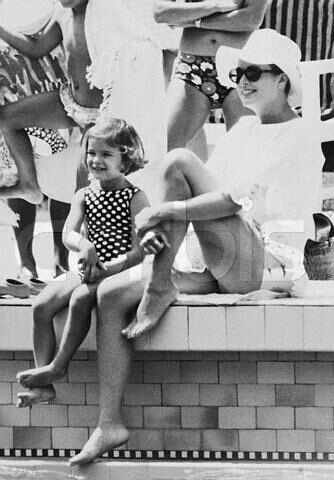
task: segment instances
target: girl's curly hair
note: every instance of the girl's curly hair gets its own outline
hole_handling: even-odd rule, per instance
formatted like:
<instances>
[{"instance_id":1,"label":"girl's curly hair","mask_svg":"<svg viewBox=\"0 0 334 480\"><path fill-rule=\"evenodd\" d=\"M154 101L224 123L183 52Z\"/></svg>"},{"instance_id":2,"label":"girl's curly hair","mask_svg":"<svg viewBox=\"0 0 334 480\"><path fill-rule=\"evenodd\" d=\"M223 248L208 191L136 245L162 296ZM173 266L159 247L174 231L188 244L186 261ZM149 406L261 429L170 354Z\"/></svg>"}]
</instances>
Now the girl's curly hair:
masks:
<instances>
[{"instance_id":1,"label":"girl's curly hair","mask_svg":"<svg viewBox=\"0 0 334 480\"><path fill-rule=\"evenodd\" d=\"M125 176L142 168L143 168L146 163L144 149L142 141L134 127L128 124L125 120L117 118L109 118L108 121L98 122L94 125L87 128L82 140L83 154L84 164L86 165L87 148L89 139L92 138L96 138L104 140L110 147L117 148L121 151L123 166Z\"/></svg>"}]
</instances>

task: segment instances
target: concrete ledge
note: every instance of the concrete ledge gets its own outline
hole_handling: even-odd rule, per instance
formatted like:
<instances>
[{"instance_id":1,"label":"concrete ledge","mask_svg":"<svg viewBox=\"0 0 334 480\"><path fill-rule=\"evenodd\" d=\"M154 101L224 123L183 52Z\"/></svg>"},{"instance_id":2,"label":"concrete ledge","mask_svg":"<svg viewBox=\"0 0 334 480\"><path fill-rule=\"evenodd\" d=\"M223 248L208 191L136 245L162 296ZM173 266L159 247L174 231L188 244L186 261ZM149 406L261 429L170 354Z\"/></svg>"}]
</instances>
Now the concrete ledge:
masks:
<instances>
[{"instance_id":1,"label":"concrete ledge","mask_svg":"<svg viewBox=\"0 0 334 480\"><path fill-rule=\"evenodd\" d=\"M268 301L261 304L225 305L210 304L210 295L207 295L207 304L199 303L194 296L183 296L181 300L170 308L156 329L136 341L135 346L137 351L308 351L334 351L334 299L284 299ZM32 315L31 300L4 299L0 301L0 326L2 334L0 338L0 351L24 351L32 349ZM96 350L94 313L92 326L81 350ZM56 319L57 336L61 333L65 319L65 309ZM220 303L224 303L223 296Z\"/></svg>"}]
</instances>

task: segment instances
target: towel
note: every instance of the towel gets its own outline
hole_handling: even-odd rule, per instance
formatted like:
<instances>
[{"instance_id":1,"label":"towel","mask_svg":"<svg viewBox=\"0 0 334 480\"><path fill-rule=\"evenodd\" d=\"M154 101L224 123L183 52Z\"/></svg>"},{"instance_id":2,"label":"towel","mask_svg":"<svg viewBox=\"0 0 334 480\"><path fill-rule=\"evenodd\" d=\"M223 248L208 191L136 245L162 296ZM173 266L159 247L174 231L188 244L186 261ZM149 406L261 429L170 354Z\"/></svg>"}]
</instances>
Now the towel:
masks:
<instances>
[{"instance_id":1,"label":"towel","mask_svg":"<svg viewBox=\"0 0 334 480\"><path fill-rule=\"evenodd\" d=\"M91 58L91 64L87 70L87 78L92 86L102 89L104 93L104 99L101 109L101 122L110 116L122 118L134 126L143 140L146 157L149 162L162 160L167 150L166 105L162 52L149 23L142 18L138 19L129 5L127 0L90 0L86 12L85 27L88 50Z\"/></svg>"}]
</instances>

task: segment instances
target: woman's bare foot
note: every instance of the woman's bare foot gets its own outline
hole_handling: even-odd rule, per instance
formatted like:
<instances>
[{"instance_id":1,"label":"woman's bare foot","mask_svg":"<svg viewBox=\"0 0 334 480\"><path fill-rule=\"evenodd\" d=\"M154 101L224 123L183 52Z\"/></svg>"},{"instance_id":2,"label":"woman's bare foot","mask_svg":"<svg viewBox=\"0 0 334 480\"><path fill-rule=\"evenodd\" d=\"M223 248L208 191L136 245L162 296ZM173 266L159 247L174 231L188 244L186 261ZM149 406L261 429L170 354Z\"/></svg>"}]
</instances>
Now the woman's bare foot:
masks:
<instances>
[{"instance_id":1,"label":"woman's bare foot","mask_svg":"<svg viewBox=\"0 0 334 480\"><path fill-rule=\"evenodd\" d=\"M51 364L41 367L27 370L18 373L16 377L18 382L23 386L27 388L46 386L52 384L56 380L63 377L67 370L61 370L55 369L51 362Z\"/></svg>"},{"instance_id":2,"label":"woman's bare foot","mask_svg":"<svg viewBox=\"0 0 334 480\"><path fill-rule=\"evenodd\" d=\"M84 446L81 452L72 458L71 457L70 464L71 466L82 465L92 462L104 453L120 446L128 440L129 436L128 430L121 424L114 424L110 423L108 424L104 424L96 428L91 436Z\"/></svg>"},{"instance_id":3,"label":"woman's bare foot","mask_svg":"<svg viewBox=\"0 0 334 480\"><path fill-rule=\"evenodd\" d=\"M29 389L28 391L22 392L17 393L17 402L16 406L19 408L29 407L35 404L42 403L48 403L55 399L56 395L56 392L52 384L47 386Z\"/></svg>"},{"instance_id":4,"label":"woman's bare foot","mask_svg":"<svg viewBox=\"0 0 334 480\"><path fill-rule=\"evenodd\" d=\"M171 279L163 288L150 286L146 288L138 309L136 317L126 328L122 330L122 334L129 339L137 338L145 332L153 328L158 323L162 316L168 308L177 298L178 291Z\"/></svg>"},{"instance_id":5,"label":"woman's bare foot","mask_svg":"<svg viewBox=\"0 0 334 480\"><path fill-rule=\"evenodd\" d=\"M43 195L38 185L24 186L20 183L19 183L12 187L0 187L0 198L6 199L11 198L22 198L28 202L33 204L37 204L37 205L41 203L43 199Z\"/></svg>"}]
</instances>

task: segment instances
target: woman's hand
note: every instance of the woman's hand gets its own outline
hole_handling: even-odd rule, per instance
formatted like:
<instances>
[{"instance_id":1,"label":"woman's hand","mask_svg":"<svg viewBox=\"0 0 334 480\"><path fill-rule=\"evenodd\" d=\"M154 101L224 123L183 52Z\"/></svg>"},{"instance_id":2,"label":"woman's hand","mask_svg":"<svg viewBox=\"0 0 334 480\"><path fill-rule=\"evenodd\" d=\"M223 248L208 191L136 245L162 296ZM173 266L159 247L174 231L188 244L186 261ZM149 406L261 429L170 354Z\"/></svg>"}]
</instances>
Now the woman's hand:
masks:
<instances>
[{"instance_id":1,"label":"woman's hand","mask_svg":"<svg viewBox=\"0 0 334 480\"><path fill-rule=\"evenodd\" d=\"M248 294L241 295L237 303L238 304L243 304L249 302L258 302L280 298L285 298L290 297L290 295L288 291L275 291L264 289L259 289L261 290L256 290L248 293Z\"/></svg>"},{"instance_id":2,"label":"woman's hand","mask_svg":"<svg viewBox=\"0 0 334 480\"><path fill-rule=\"evenodd\" d=\"M155 255L161 252L165 247L170 248L170 245L165 232L153 230L150 230L145 233L140 242L140 246L144 249L145 254L151 254Z\"/></svg>"},{"instance_id":3,"label":"woman's hand","mask_svg":"<svg viewBox=\"0 0 334 480\"><path fill-rule=\"evenodd\" d=\"M157 226L162 222L169 219L172 215L172 211L171 207L173 202L166 202L156 207L146 207L135 217L136 229L138 237L142 239L147 231Z\"/></svg>"}]
</instances>

